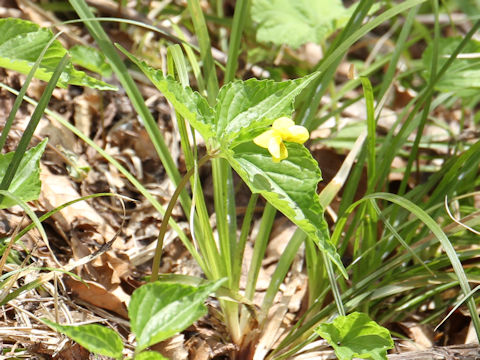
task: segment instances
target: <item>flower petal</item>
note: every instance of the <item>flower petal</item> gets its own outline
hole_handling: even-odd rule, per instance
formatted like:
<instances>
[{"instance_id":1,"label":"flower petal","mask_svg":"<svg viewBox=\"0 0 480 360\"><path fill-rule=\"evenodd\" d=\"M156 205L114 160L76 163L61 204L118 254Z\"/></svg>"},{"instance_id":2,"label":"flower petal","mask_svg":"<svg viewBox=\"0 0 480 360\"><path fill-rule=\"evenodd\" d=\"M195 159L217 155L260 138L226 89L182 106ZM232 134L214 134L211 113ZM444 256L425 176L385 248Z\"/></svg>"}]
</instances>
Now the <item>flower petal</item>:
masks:
<instances>
[{"instance_id":1,"label":"flower petal","mask_svg":"<svg viewBox=\"0 0 480 360\"><path fill-rule=\"evenodd\" d=\"M295 125L288 128L288 135L284 137L282 136L283 140L297 143L302 144L309 139L309 134L308 130L304 127L299 125Z\"/></svg>"},{"instance_id":2,"label":"flower petal","mask_svg":"<svg viewBox=\"0 0 480 360\"><path fill-rule=\"evenodd\" d=\"M259 135L253 139L253 142L257 145L264 148L268 148L269 146L270 139L274 136L274 131L271 129L270 129Z\"/></svg>"},{"instance_id":3,"label":"flower petal","mask_svg":"<svg viewBox=\"0 0 480 360\"><path fill-rule=\"evenodd\" d=\"M272 125L272 129L278 132L282 138L282 139L286 139L284 138L289 135L289 128L295 125L294 121L291 119L287 117L282 117L275 120Z\"/></svg>"},{"instance_id":4,"label":"flower petal","mask_svg":"<svg viewBox=\"0 0 480 360\"><path fill-rule=\"evenodd\" d=\"M286 147L283 142L273 144L273 140L272 143L272 148L269 147L269 152L271 153L272 157L272 161L276 163L280 162L282 160L286 159L288 156L288 151Z\"/></svg>"},{"instance_id":5,"label":"flower petal","mask_svg":"<svg viewBox=\"0 0 480 360\"><path fill-rule=\"evenodd\" d=\"M281 151L281 144L283 144L280 136L276 135L278 136L272 136L269 141L268 148L268 150L273 157L278 158L280 157Z\"/></svg>"},{"instance_id":6,"label":"flower petal","mask_svg":"<svg viewBox=\"0 0 480 360\"><path fill-rule=\"evenodd\" d=\"M284 136L293 140L292 141L298 142L305 138L302 143L308 139L308 131L304 128L300 126L299 127L298 136L296 132L292 134L291 128L295 132L297 127L291 119L284 117L278 119L273 123L272 128L266 131L254 138L254 143L260 147L267 148L272 156L272 161L277 163L288 157L288 150L283 142ZM305 132L306 130L306 139L305 136Z\"/></svg>"}]
</instances>

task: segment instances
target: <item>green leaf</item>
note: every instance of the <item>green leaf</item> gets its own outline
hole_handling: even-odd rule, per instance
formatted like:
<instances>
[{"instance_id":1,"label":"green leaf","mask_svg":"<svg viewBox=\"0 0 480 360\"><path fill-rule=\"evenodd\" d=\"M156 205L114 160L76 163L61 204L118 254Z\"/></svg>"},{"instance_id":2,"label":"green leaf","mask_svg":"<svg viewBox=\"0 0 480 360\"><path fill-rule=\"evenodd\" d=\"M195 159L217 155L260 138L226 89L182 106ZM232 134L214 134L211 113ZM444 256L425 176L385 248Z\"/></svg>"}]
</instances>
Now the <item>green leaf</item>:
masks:
<instances>
[{"instance_id":1,"label":"green leaf","mask_svg":"<svg viewBox=\"0 0 480 360\"><path fill-rule=\"evenodd\" d=\"M313 80L320 74L314 73L302 78L280 82L276 82L269 80L250 79L246 81L235 81L222 87L217 98L215 123L217 140L227 146L234 146L239 143L251 140L262 131L276 119L282 116L290 117L293 111L293 102L296 96Z\"/></svg>"},{"instance_id":2,"label":"green leaf","mask_svg":"<svg viewBox=\"0 0 480 360\"><path fill-rule=\"evenodd\" d=\"M307 234L317 245L323 251L331 258L343 275L347 277L344 267L334 245L330 242L327 225L324 219L324 210L320 204L316 191L317 185L321 178L321 173L317 163L312 157L309 151L302 145L294 143L285 143L288 151L288 158L278 163L273 163L270 153L249 141L236 147L226 155L227 160L250 188L253 193L259 193Z\"/></svg>"},{"instance_id":3,"label":"green leaf","mask_svg":"<svg viewBox=\"0 0 480 360\"><path fill-rule=\"evenodd\" d=\"M39 161L44 151L48 140L46 139L34 147L25 152L15 175L8 189L8 191L12 193L24 201L30 201L38 199L41 187ZM8 166L12 160L14 152L11 152L6 154L0 154L0 179L3 179ZM10 207L16 204L13 200L4 196L0 203L0 209Z\"/></svg>"},{"instance_id":4,"label":"green leaf","mask_svg":"<svg viewBox=\"0 0 480 360\"><path fill-rule=\"evenodd\" d=\"M214 110L210 107L206 99L188 87L184 87L178 82L169 76L165 77L161 71L152 68L128 52L119 45L116 46L129 57L172 104L177 111L198 131L206 141L213 138L222 143L224 148L230 147L243 142L251 140L275 120L282 116L291 116L293 109L293 100L309 83L317 77L320 73L315 73L299 79L280 82L253 79L232 82L222 87L217 98L217 103Z\"/></svg>"},{"instance_id":5,"label":"green leaf","mask_svg":"<svg viewBox=\"0 0 480 360\"><path fill-rule=\"evenodd\" d=\"M77 326L61 325L46 319L41 319L45 324L70 338L93 353L115 358L122 358L123 344L121 338L115 331L107 327L96 324L83 325Z\"/></svg>"},{"instance_id":6,"label":"green leaf","mask_svg":"<svg viewBox=\"0 0 480 360\"><path fill-rule=\"evenodd\" d=\"M438 81L435 86L436 90L447 92L452 92L461 97L467 97L477 95L480 87L480 59L476 58L457 58L443 76ZM439 43L438 48L438 68L441 68L462 40L462 38L458 37L456 38L442 38L438 39ZM426 70L424 73L425 78L429 79L433 52L433 41L423 53L422 60ZM465 47L462 52L466 54L478 54L480 51L480 42L474 40L470 40Z\"/></svg>"},{"instance_id":7,"label":"green leaf","mask_svg":"<svg viewBox=\"0 0 480 360\"><path fill-rule=\"evenodd\" d=\"M370 319L366 314L355 312L346 316L339 316L331 323L321 324L315 331L333 347L339 360L350 360L355 357L360 358L371 358L375 360L387 359L386 354L387 350L393 348L394 345L388 330Z\"/></svg>"},{"instance_id":8,"label":"green leaf","mask_svg":"<svg viewBox=\"0 0 480 360\"><path fill-rule=\"evenodd\" d=\"M149 346L166 339L190 326L197 319L206 314L206 308L203 303L210 293L214 292L224 282L224 278L220 280L196 287L176 283L156 282L144 285L135 291L132 295L128 310L131 323L132 332L136 335L137 345L137 350L142 350Z\"/></svg>"},{"instance_id":9,"label":"green leaf","mask_svg":"<svg viewBox=\"0 0 480 360\"><path fill-rule=\"evenodd\" d=\"M290 46L296 48L308 42L321 43L323 39L335 30L348 19L352 9L345 9L341 0L253 0L252 8L251 12L253 20L258 23L257 36L257 40L264 42L272 42L276 44L285 44Z\"/></svg>"},{"instance_id":10,"label":"green leaf","mask_svg":"<svg viewBox=\"0 0 480 360\"><path fill-rule=\"evenodd\" d=\"M19 19L8 18L6 19L0 19L0 67L6 68L17 71L24 74L28 73L45 46L54 35L49 29L41 28L37 25L31 22ZM65 87L70 84L95 88L102 90L116 90L116 87L113 86L89 76L83 72L74 69L71 62L62 74L58 82L59 86ZM50 79L56 67L67 51L59 41L54 41L45 54L39 68L35 74L36 78L46 81Z\"/></svg>"},{"instance_id":11,"label":"green leaf","mask_svg":"<svg viewBox=\"0 0 480 360\"><path fill-rule=\"evenodd\" d=\"M131 61L135 63L157 88L172 104L176 111L182 115L202 136L206 141L214 136L214 114L206 99L197 92L195 92L189 87L184 87L170 76L165 77L161 71L148 66L145 62L141 61L131 54L118 44L117 46Z\"/></svg>"},{"instance_id":12,"label":"green leaf","mask_svg":"<svg viewBox=\"0 0 480 360\"><path fill-rule=\"evenodd\" d=\"M110 77L112 74L112 70L110 66L106 61L105 56L99 51L94 48L86 46L80 45L74 45L69 51L72 58L72 62L89 70L100 74L104 77Z\"/></svg>"},{"instance_id":13,"label":"green leaf","mask_svg":"<svg viewBox=\"0 0 480 360\"><path fill-rule=\"evenodd\" d=\"M146 352L142 352L137 355L135 355L134 360L169 360L160 354L160 353L152 351L144 351Z\"/></svg>"}]
</instances>

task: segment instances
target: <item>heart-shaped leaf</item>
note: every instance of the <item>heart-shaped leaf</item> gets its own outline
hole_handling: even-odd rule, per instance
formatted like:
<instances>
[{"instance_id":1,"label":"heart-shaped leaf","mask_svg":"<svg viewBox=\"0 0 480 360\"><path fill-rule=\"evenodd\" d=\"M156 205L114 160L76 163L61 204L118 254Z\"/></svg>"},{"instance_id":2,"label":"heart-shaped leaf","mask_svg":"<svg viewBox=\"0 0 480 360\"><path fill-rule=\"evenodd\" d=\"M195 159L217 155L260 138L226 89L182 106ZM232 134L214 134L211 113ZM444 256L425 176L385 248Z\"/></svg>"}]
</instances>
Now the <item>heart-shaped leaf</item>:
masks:
<instances>
[{"instance_id":1,"label":"heart-shaped leaf","mask_svg":"<svg viewBox=\"0 0 480 360\"><path fill-rule=\"evenodd\" d=\"M348 20L352 9L345 9L341 0L254 0L252 6L252 18L258 23L257 36L258 40L264 42L272 42L276 44L286 44L294 48L296 48L308 42L320 43L333 31Z\"/></svg>"},{"instance_id":2,"label":"heart-shaped leaf","mask_svg":"<svg viewBox=\"0 0 480 360\"><path fill-rule=\"evenodd\" d=\"M224 86L220 90L215 108L216 116L215 122L217 139L223 146L232 147L243 142L252 140L261 131L279 117L286 116L290 117L293 111L293 102L296 96L313 80L320 74L314 73L302 78L280 82L276 82L269 80L250 79L246 81L235 81Z\"/></svg>"},{"instance_id":3,"label":"heart-shaped leaf","mask_svg":"<svg viewBox=\"0 0 480 360\"><path fill-rule=\"evenodd\" d=\"M388 330L370 319L366 314L355 312L346 316L339 316L331 323L321 324L315 331L333 347L339 360L350 360L355 357L366 358L371 358L375 360L382 360L387 359L386 355L386 351L394 346L393 341Z\"/></svg>"},{"instance_id":4,"label":"heart-shaped leaf","mask_svg":"<svg viewBox=\"0 0 480 360\"><path fill-rule=\"evenodd\" d=\"M137 345L137 350L142 350L149 346L166 339L190 326L197 319L206 314L206 308L203 303L210 293L214 292L226 279L222 279L215 282L210 282L204 285L197 287L173 283L155 282L144 285L135 291L132 295L128 310L131 323L132 332L136 335Z\"/></svg>"},{"instance_id":5,"label":"heart-shaped leaf","mask_svg":"<svg viewBox=\"0 0 480 360\"><path fill-rule=\"evenodd\" d=\"M144 73L171 103L174 107L202 136L208 143L215 139L225 149L254 138L261 131L269 125L277 118L283 116L291 116L293 109L293 102L295 98L319 73L315 73L299 79L280 82L253 79L232 82L221 88L217 99L217 103L214 109L210 107L206 99L189 87L185 87L170 77L165 77L161 71L149 67L146 63L141 61L118 45L119 49L127 55Z\"/></svg>"},{"instance_id":6,"label":"heart-shaped leaf","mask_svg":"<svg viewBox=\"0 0 480 360\"><path fill-rule=\"evenodd\" d=\"M317 185L321 178L321 173L316 162L312 157L309 151L302 145L294 143L286 143L288 158L278 163L273 162L270 153L251 142L236 146L226 157L232 166L254 193L259 193L276 208L280 211L305 232L317 245L323 251L330 257L345 277L347 275L340 258L329 238L327 225L324 219L324 210L320 204L316 191Z\"/></svg>"}]
</instances>

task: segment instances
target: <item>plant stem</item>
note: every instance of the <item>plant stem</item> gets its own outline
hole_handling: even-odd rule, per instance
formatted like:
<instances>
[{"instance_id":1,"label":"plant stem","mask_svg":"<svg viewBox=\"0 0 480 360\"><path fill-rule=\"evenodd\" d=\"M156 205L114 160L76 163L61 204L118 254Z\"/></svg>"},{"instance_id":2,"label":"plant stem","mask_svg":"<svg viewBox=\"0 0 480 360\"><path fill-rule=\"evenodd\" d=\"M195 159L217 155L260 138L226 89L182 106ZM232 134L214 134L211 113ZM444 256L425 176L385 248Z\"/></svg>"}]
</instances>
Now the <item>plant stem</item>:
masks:
<instances>
[{"instance_id":1,"label":"plant stem","mask_svg":"<svg viewBox=\"0 0 480 360\"><path fill-rule=\"evenodd\" d=\"M247 283L245 293L245 297L252 301L255 292L258 276L261 266L262 259L264 258L266 249L272 228L272 227L277 211L270 203L267 203L264 210L259 231L255 243L251 262L247 278Z\"/></svg>"},{"instance_id":2,"label":"plant stem","mask_svg":"<svg viewBox=\"0 0 480 360\"><path fill-rule=\"evenodd\" d=\"M195 167L191 167L187 172L178 185L171 199L165 212L163 220L160 229L158 237L152 268L152 273L150 281L153 282L158 279L158 273L162 254L164 239L167 230L168 224L169 219L172 213L173 209L180 194L185 187L188 182L190 178L195 172ZM198 168L205 164L209 160L213 157L211 156L213 155L207 154L199 160L198 164Z\"/></svg>"}]
</instances>

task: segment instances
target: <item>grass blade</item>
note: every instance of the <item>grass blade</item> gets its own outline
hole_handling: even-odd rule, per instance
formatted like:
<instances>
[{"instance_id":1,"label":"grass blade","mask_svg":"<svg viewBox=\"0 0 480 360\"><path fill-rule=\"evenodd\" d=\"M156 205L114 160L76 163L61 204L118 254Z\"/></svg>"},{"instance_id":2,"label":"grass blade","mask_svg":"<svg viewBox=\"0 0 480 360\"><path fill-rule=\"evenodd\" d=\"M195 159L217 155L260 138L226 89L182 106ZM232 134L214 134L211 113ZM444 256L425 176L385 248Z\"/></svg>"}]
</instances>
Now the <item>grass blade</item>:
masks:
<instances>
[{"instance_id":1,"label":"grass blade","mask_svg":"<svg viewBox=\"0 0 480 360\"><path fill-rule=\"evenodd\" d=\"M436 237L441 244L447 255L452 265L454 271L458 279L461 288L465 296L468 297L471 290L468 281L461 263L450 241L443 231L433 218L430 217L427 213L414 203L402 197L393 194L383 193L376 193L367 196L366 198L376 198L386 200L394 203L408 210L420 219L430 230ZM475 300L472 298L467 299L467 305L470 312L477 336L480 341L480 320L476 308Z\"/></svg>"}]
</instances>

